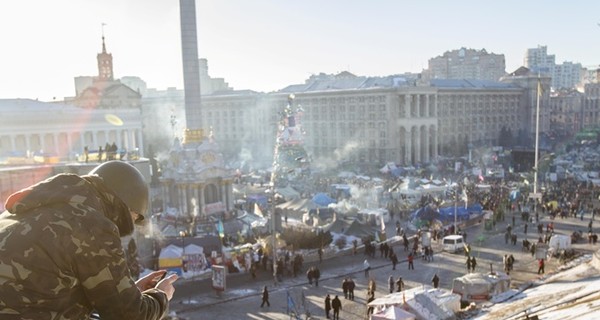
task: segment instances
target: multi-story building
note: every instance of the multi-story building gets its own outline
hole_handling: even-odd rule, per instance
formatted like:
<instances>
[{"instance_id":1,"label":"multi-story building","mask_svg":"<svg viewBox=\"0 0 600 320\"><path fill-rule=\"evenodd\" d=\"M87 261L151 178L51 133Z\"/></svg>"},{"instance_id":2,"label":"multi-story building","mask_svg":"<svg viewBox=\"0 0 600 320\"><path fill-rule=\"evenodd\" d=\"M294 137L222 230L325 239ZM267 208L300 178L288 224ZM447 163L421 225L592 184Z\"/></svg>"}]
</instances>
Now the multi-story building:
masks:
<instances>
[{"instance_id":1,"label":"multi-story building","mask_svg":"<svg viewBox=\"0 0 600 320\"><path fill-rule=\"evenodd\" d=\"M576 88L582 81L584 72L581 64L566 61L561 64L557 64L554 69L554 73L552 79L552 87L557 89L566 88Z\"/></svg>"},{"instance_id":2,"label":"multi-story building","mask_svg":"<svg viewBox=\"0 0 600 320\"><path fill-rule=\"evenodd\" d=\"M76 97L66 98L64 102L49 103L25 99L10 99L0 100L0 107L4 116L12 120L5 123L0 129L0 154L8 154L31 155L37 153L50 154L62 159L73 159L74 155L83 153L85 148L91 151L114 143L119 149L135 150L143 154L142 122L140 116L141 95L113 78L112 55L106 51L104 36L102 36L102 52L97 55L98 75L94 77L76 77Z\"/></svg>"},{"instance_id":3,"label":"multi-story building","mask_svg":"<svg viewBox=\"0 0 600 320\"><path fill-rule=\"evenodd\" d=\"M536 129L542 136L550 131L550 112L549 107L551 77L533 72L525 67L521 67L501 79L501 82L511 84L523 90L520 99L519 105L516 116L519 121L519 130L518 137L524 147L532 145L536 135Z\"/></svg>"},{"instance_id":4,"label":"multi-story building","mask_svg":"<svg viewBox=\"0 0 600 320\"><path fill-rule=\"evenodd\" d=\"M548 76L552 76L554 72L554 68L556 64L556 60L555 55L549 55L547 52L547 46L541 46L539 44L537 48L531 48L527 49L524 58L523 62L523 66L529 69L532 73L537 73Z\"/></svg>"},{"instance_id":5,"label":"multi-story building","mask_svg":"<svg viewBox=\"0 0 600 320\"><path fill-rule=\"evenodd\" d=\"M588 84L591 83L600 83L600 66L596 65L592 66L587 66L583 68L582 73L583 73L582 78L582 85Z\"/></svg>"},{"instance_id":6,"label":"multi-story building","mask_svg":"<svg viewBox=\"0 0 600 320\"><path fill-rule=\"evenodd\" d=\"M561 89L569 89L577 87L582 81L584 77L584 70L581 64L566 61L561 64L556 64L556 60L555 55L549 55L547 52L547 46L537 46L539 47L527 49L524 59L524 66L529 69L532 73L551 77L551 87L556 90Z\"/></svg>"},{"instance_id":7,"label":"multi-story building","mask_svg":"<svg viewBox=\"0 0 600 320\"><path fill-rule=\"evenodd\" d=\"M463 154L469 146L495 145L503 129L527 138L524 143L532 144L535 136L538 81L544 89L541 95L541 106L548 106L550 77L539 78L527 69L523 68L502 78L502 82L469 80L452 80L434 79L427 85L415 85L416 79L407 79L399 76L377 77L359 77L347 72L336 75L320 75L311 77L303 84L289 86L277 92L267 94L248 91L217 92L202 96L201 120L203 128L212 132L227 159L252 160L268 164L272 161L277 122L290 94L296 94L295 103L302 108L302 121L305 132L305 148L312 156L314 165L333 166L347 161L362 164L394 162L404 164L427 163L440 155ZM181 116L181 100L167 98L169 90L160 98L145 98L144 108L151 104L156 108ZM540 111L540 133L546 133L549 128L549 109L542 107ZM172 130L169 116L160 116L164 130L177 134L179 130Z\"/></svg>"},{"instance_id":8,"label":"multi-story building","mask_svg":"<svg viewBox=\"0 0 600 320\"><path fill-rule=\"evenodd\" d=\"M139 110L141 106L141 93L120 82L114 78L112 54L108 53L106 49L105 38L103 34L102 39L102 52L97 53L98 75L93 77L87 76L75 77L76 91L76 97L66 97L64 103L75 105L82 108L95 109L135 109Z\"/></svg>"},{"instance_id":9,"label":"multi-story building","mask_svg":"<svg viewBox=\"0 0 600 320\"><path fill-rule=\"evenodd\" d=\"M507 83L467 80L432 80L431 85L437 88L439 125L440 147L443 154L449 154L453 150L467 151L464 148L470 145L485 145L490 146L496 144L503 128L516 135L521 128L521 120L519 116L524 89Z\"/></svg>"},{"instance_id":10,"label":"multi-story building","mask_svg":"<svg viewBox=\"0 0 600 320\"><path fill-rule=\"evenodd\" d=\"M431 79L469 79L498 81L501 77L505 75L505 58L503 54L488 53L485 49L479 50L462 48L460 49L446 52L441 56L430 59L428 63L428 69L423 71L423 80L427 81Z\"/></svg>"},{"instance_id":11,"label":"multi-story building","mask_svg":"<svg viewBox=\"0 0 600 320\"><path fill-rule=\"evenodd\" d=\"M568 90L560 90L552 93L550 98L551 122L551 128L559 135L567 137L573 136L577 133L585 129L596 128L600 125L600 84L596 83L591 83L584 86L584 91L580 92L574 89Z\"/></svg>"},{"instance_id":12,"label":"multi-story building","mask_svg":"<svg viewBox=\"0 0 600 320\"><path fill-rule=\"evenodd\" d=\"M553 92L550 97L550 124L553 131L559 136L571 136L583 128L583 108L584 94L583 94L573 89L570 90L564 89Z\"/></svg>"},{"instance_id":13,"label":"multi-story building","mask_svg":"<svg viewBox=\"0 0 600 320\"><path fill-rule=\"evenodd\" d=\"M0 104L2 115L12 121L6 121L0 128L0 155L6 156L11 154L30 159L33 154L47 154L65 160L75 160L75 155L82 154L86 145L90 151L114 142L119 148L128 150L141 149L142 135L142 124L139 117L139 110L131 109L108 110L102 109L85 109L66 104L43 102L27 99L1 99Z\"/></svg>"}]
</instances>

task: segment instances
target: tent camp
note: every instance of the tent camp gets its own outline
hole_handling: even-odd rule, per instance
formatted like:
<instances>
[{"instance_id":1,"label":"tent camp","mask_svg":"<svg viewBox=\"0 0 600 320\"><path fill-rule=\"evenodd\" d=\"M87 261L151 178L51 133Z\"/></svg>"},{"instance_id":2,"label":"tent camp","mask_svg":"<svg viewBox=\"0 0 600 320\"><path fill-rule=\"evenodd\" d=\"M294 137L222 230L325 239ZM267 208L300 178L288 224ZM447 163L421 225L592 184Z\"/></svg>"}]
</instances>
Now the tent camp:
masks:
<instances>
[{"instance_id":1,"label":"tent camp","mask_svg":"<svg viewBox=\"0 0 600 320\"><path fill-rule=\"evenodd\" d=\"M471 205L466 208L463 206L451 206L439 208L435 208L430 206L426 206L418 209L414 211L411 215L411 220L415 219L428 221L437 220L444 222L454 221L455 214L458 220L466 220L470 218L472 214L482 214L483 208L480 204L476 203Z\"/></svg>"},{"instance_id":2,"label":"tent camp","mask_svg":"<svg viewBox=\"0 0 600 320\"><path fill-rule=\"evenodd\" d=\"M370 319L373 320L416 320L415 315L397 306L391 306L377 313L371 315Z\"/></svg>"}]
</instances>

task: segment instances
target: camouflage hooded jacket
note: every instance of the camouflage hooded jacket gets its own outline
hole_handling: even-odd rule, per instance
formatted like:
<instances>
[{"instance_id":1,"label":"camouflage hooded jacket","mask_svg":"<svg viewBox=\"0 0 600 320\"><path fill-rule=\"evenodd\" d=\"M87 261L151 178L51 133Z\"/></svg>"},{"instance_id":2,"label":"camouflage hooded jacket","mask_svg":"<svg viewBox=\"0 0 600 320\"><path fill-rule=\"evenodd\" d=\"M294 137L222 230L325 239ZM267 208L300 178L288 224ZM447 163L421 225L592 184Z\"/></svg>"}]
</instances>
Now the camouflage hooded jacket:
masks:
<instances>
[{"instance_id":1,"label":"camouflage hooded jacket","mask_svg":"<svg viewBox=\"0 0 600 320\"><path fill-rule=\"evenodd\" d=\"M6 202L7 211L0 214L0 319L88 319L92 310L96 310L102 319L161 319L167 311L168 301L165 293L157 289L152 289L141 292L130 276L120 238L133 232L133 223L126 205L103 185L101 178L94 176L79 176L72 174L59 174L10 196Z\"/></svg>"}]
</instances>

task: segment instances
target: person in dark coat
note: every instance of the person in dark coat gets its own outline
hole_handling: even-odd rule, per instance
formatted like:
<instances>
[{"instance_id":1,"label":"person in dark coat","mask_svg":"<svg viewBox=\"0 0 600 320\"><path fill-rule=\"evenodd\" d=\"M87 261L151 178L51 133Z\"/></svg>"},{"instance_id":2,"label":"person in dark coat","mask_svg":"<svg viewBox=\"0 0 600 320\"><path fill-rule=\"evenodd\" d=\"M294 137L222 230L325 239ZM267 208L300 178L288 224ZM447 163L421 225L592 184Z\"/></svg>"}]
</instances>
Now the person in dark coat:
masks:
<instances>
[{"instance_id":1,"label":"person in dark coat","mask_svg":"<svg viewBox=\"0 0 600 320\"><path fill-rule=\"evenodd\" d=\"M348 300L349 287L349 283L348 278L345 278L342 283L342 289L346 300L347 298Z\"/></svg>"},{"instance_id":2,"label":"person in dark coat","mask_svg":"<svg viewBox=\"0 0 600 320\"><path fill-rule=\"evenodd\" d=\"M396 270L396 266L398 262L398 259L396 254L394 253L392 253L390 258L393 266L393 269L391 270Z\"/></svg>"},{"instance_id":3,"label":"person in dark coat","mask_svg":"<svg viewBox=\"0 0 600 320\"><path fill-rule=\"evenodd\" d=\"M351 279L349 279L348 287L349 297L350 300L354 300L354 294L355 284L353 280Z\"/></svg>"},{"instance_id":4,"label":"person in dark coat","mask_svg":"<svg viewBox=\"0 0 600 320\"><path fill-rule=\"evenodd\" d=\"M269 308L270 306L269 298L269 294L266 284L263 289L262 298L262 302L260 307L262 308L264 306L265 302Z\"/></svg>"},{"instance_id":5,"label":"person in dark coat","mask_svg":"<svg viewBox=\"0 0 600 320\"><path fill-rule=\"evenodd\" d=\"M471 271L472 266L471 264L472 262L469 256L467 256L466 260L466 264L468 273L472 272Z\"/></svg>"},{"instance_id":6,"label":"person in dark coat","mask_svg":"<svg viewBox=\"0 0 600 320\"><path fill-rule=\"evenodd\" d=\"M400 277L396 280L397 292L401 292L404 288L404 283L402 279L402 277Z\"/></svg>"},{"instance_id":7,"label":"person in dark coat","mask_svg":"<svg viewBox=\"0 0 600 320\"><path fill-rule=\"evenodd\" d=\"M332 301L333 317L334 320L339 320L339 313L342 308L342 304L340 300L337 295L336 295L334 299Z\"/></svg>"},{"instance_id":8,"label":"person in dark coat","mask_svg":"<svg viewBox=\"0 0 600 320\"><path fill-rule=\"evenodd\" d=\"M326 318L329 319L330 319L330 311L332 307L331 303L331 299L329 294L327 294L324 302L325 304L325 308Z\"/></svg>"},{"instance_id":9,"label":"person in dark coat","mask_svg":"<svg viewBox=\"0 0 600 320\"><path fill-rule=\"evenodd\" d=\"M313 277L315 281L315 285L318 287L320 275L320 271L317 266L313 267Z\"/></svg>"},{"instance_id":10,"label":"person in dark coat","mask_svg":"<svg viewBox=\"0 0 600 320\"><path fill-rule=\"evenodd\" d=\"M394 279L392 275L390 275L388 279L389 293L393 293L395 287L395 283Z\"/></svg>"},{"instance_id":11,"label":"person in dark coat","mask_svg":"<svg viewBox=\"0 0 600 320\"><path fill-rule=\"evenodd\" d=\"M477 263L476 258L473 256L472 255L470 259L471 263L470 262L471 266L471 271L474 272L475 272L475 267L476 269Z\"/></svg>"},{"instance_id":12,"label":"person in dark coat","mask_svg":"<svg viewBox=\"0 0 600 320\"><path fill-rule=\"evenodd\" d=\"M432 281L433 287L437 289L439 284L440 279L439 278L437 274L438 273L435 273L431 281Z\"/></svg>"}]
</instances>

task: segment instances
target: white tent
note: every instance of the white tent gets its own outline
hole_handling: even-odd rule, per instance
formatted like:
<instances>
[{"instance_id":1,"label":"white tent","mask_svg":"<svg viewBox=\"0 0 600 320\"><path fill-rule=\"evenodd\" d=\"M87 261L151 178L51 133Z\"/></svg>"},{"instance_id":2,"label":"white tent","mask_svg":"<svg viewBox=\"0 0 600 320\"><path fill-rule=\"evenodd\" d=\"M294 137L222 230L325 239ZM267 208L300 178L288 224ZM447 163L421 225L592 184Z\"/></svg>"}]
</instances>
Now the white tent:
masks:
<instances>
[{"instance_id":1,"label":"white tent","mask_svg":"<svg viewBox=\"0 0 600 320\"><path fill-rule=\"evenodd\" d=\"M187 255L202 254L204 253L203 248L203 247L193 244L187 244L189 245L185 246L185 254Z\"/></svg>"},{"instance_id":2,"label":"white tent","mask_svg":"<svg viewBox=\"0 0 600 320\"><path fill-rule=\"evenodd\" d=\"M371 315L370 319L373 320L415 320L415 315L396 306L392 306L385 309L378 313Z\"/></svg>"},{"instance_id":3,"label":"white tent","mask_svg":"<svg viewBox=\"0 0 600 320\"><path fill-rule=\"evenodd\" d=\"M169 245L161 250L159 257L159 259L162 259L167 258L165 259L181 258L182 256L183 251L181 247L174 245Z\"/></svg>"}]
</instances>

